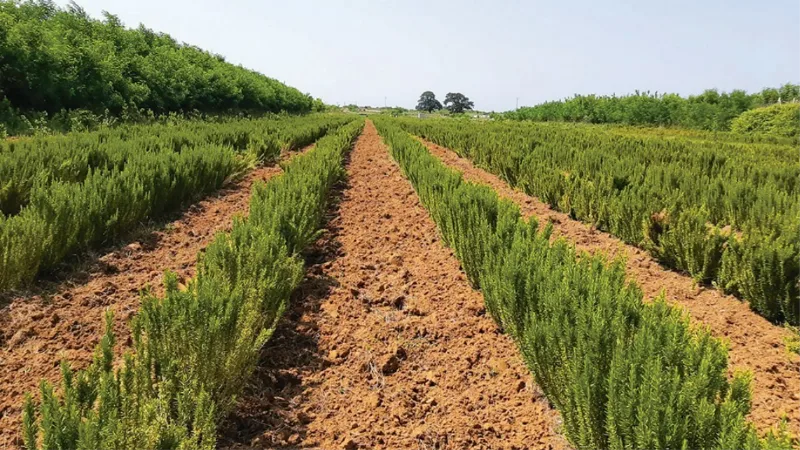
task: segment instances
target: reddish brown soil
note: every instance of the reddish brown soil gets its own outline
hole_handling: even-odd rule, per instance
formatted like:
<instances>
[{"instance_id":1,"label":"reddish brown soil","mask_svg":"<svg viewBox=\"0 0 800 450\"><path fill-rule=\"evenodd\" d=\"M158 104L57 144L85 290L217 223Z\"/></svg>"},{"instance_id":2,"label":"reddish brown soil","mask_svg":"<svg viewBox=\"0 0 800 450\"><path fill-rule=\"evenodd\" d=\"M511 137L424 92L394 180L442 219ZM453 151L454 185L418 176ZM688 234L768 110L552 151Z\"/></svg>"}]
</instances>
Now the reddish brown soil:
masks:
<instances>
[{"instance_id":1,"label":"reddish brown soil","mask_svg":"<svg viewBox=\"0 0 800 450\"><path fill-rule=\"evenodd\" d=\"M564 448L566 442L557 433L559 417L533 383L511 339L499 333L493 321L486 315L481 294L470 287L453 254L441 243L435 226L369 121L351 154L348 166L349 184L315 252L309 256L308 277L285 320L265 351L259 374L224 430L223 442L228 448L503 449Z\"/></svg>"},{"instance_id":2,"label":"reddish brown soil","mask_svg":"<svg viewBox=\"0 0 800 450\"><path fill-rule=\"evenodd\" d=\"M713 334L729 342L732 370L746 370L753 373L753 405L750 419L763 431L778 424L785 414L789 419L789 430L796 434L800 428L800 356L786 350L785 339L790 336L790 332L769 322L749 309L748 305L732 296L726 295L717 290L699 286L688 276L664 268L647 253L589 225L572 219L566 214L553 210L546 204L511 187L498 177L474 166L470 161L443 147L423 141L434 155L453 168L462 172L467 180L492 186L501 196L518 203L523 214L554 222L554 237L563 237L582 250L614 257L620 255L626 258L628 275L638 283L647 298L655 297L665 290L667 300L686 310L694 322L706 325Z\"/></svg>"},{"instance_id":3,"label":"reddish brown soil","mask_svg":"<svg viewBox=\"0 0 800 450\"><path fill-rule=\"evenodd\" d=\"M240 180L188 208L180 218L159 229L146 232L129 244L115 249L101 257L92 259L69 273L64 281L56 282L39 281L31 292L14 298L0 310L0 422L0 449L20 446L20 412L25 392L37 392L41 378L57 382L60 375L59 363L63 359L69 360L74 368L83 368L91 362L92 353L104 329L103 314L109 308L114 312L119 354L126 349L129 335L128 322L138 309L140 301L139 291L150 284L158 294L163 292L162 277L165 270L176 272L182 279L193 276L197 253L207 246L218 231L230 229L234 215L247 213L252 184L258 180L265 180L281 172L279 166L256 168Z\"/></svg>"}]
</instances>

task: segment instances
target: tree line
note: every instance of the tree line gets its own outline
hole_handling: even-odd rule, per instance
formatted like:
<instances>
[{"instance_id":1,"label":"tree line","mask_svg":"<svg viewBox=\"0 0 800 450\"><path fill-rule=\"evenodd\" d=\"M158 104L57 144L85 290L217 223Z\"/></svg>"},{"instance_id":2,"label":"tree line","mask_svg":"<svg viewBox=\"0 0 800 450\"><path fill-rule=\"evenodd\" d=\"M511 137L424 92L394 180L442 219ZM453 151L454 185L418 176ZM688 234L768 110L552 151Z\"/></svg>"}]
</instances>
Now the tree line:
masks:
<instances>
[{"instance_id":1,"label":"tree line","mask_svg":"<svg viewBox=\"0 0 800 450\"><path fill-rule=\"evenodd\" d=\"M578 122L597 123L617 123L631 125L672 126L717 131L730 131L732 121L744 112L751 109L779 103L796 102L800 97L800 85L788 83L778 88L767 88L757 93L749 94L742 90L734 90L728 93L712 89L706 90L701 94L684 98L677 94L642 92L637 91L633 94L622 96L577 95L563 100L547 102L531 107L523 107L503 115L504 118L519 120Z\"/></svg>"},{"instance_id":2,"label":"tree line","mask_svg":"<svg viewBox=\"0 0 800 450\"><path fill-rule=\"evenodd\" d=\"M135 29L125 28L118 17L105 12L103 20L93 19L75 3L62 9L50 0L23 1L0 0L0 133L25 131L40 122L57 123L63 128L70 128L78 122L104 117L131 117L172 113L218 113L234 111L303 113L312 110L315 100L295 89L257 72L226 62L224 58L187 44L179 43L168 34L158 33L141 25Z\"/></svg>"}]
</instances>

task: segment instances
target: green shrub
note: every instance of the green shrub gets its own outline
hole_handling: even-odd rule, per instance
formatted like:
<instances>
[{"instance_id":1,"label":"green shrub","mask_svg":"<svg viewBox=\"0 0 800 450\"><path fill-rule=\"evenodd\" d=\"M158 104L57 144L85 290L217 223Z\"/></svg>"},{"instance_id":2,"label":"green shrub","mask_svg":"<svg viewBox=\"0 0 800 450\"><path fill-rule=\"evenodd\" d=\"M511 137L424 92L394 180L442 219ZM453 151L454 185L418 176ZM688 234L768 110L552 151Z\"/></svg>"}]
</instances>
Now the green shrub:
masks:
<instances>
[{"instance_id":1,"label":"green shrub","mask_svg":"<svg viewBox=\"0 0 800 450\"><path fill-rule=\"evenodd\" d=\"M597 256L579 254L562 239L549 243L551 227L540 228L535 219L524 220L515 204L501 199L488 187L470 184L430 154L424 146L399 128L392 119L374 118L379 131L437 225L446 243L453 248L470 280L482 289L488 311L516 342L538 385L561 413L567 437L576 448L608 449L657 448L772 448L779 438L760 441L751 425L744 420L750 409L749 375L738 374L728 381L727 350L722 342L712 337L706 329L690 325L686 318L660 298L644 305L640 288L626 281L623 261L608 262Z\"/></svg>"},{"instance_id":2,"label":"green shrub","mask_svg":"<svg viewBox=\"0 0 800 450\"><path fill-rule=\"evenodd\" d=\"M797 259L790 256L800 254L800 167L797 163L796 145L775 144L758 140L749 142L736 135L723 135L552 123L476 123L429 119L421 120L399 118L393 120L405 130L447 147L553 207L618 237L627 243L645 248L666 265L687 272L700 282L717 284L750 302L754 310L776 322L800 323L800 289L797 282L800 276Z\"/></svg>"},{"instance_id":3,"label":"green shrub","mask_svg":"<svg viewBox=\"0 0 800 450\"><path fill-rule=\"evenodd\" d=\"M731 122L731 131L738 133L755 133L772 135L784 137L789 137L800 138L800 103L794 102L771 105L743 112Z\"/></svg>"},{"instance_id":4,"label":"green shrub","mask_svg":"<svg viewBox=\"0 0 800 450\"><path fill-rule=\"evenodd\" d=\"M229 122L218 124L182 123L172 126L131 126L109 131L43 138L25 139L0 146L0 224L0 290L18 287L32 281L38 272L52 269L69 255L110 242L148 218L158 217L219 188L229 179L243 173L256 160L270 163L276 161L281 150L296 148L312 142L350 119L340 116L315 116L298 118Z\"/></svg>"},{"instance_id":5,"label":"green shrub","mask_svg":"<svg viewBox=\"0 0 800 450\"><path fill-rule=\"evenodd\" d=\"M114 370L112 321L109 315L106 334L96 352L94 363L86 370L73 373L66 362L62 364L61 396L57 396L49 383L43 381L39 406L28 397L23 414L23 435L27 449L157 448L161 449L216 448L216 425L231 408L257 361L260 349L272 334L293 290L303 277L302 261L298 254L316 235L330 188L341 177L344 154L361 128L362 122L352 122L335 133L320 140L313 151L292 160L283 175L253 189L250 219L237 219L230 233L219 233L200 258L196 277L183 288L173 273L165 276L166 294L160 298L146 292L139 312L132 324L133 346L118 369Z\"/></svg>"}]
</instances>

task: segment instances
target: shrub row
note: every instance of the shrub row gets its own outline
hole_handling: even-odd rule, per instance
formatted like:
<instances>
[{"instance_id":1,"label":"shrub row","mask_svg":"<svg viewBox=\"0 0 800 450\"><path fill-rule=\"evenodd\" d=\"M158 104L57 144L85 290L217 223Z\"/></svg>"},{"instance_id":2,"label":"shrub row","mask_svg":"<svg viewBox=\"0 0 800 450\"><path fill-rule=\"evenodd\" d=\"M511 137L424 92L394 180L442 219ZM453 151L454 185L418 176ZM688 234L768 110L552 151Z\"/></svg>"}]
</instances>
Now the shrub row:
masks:
<instances>
[{"instance_id":1,"label":"shrub row","mask_svg":"<svg viewBox=\"0 0 800 450\"><path fill-rule=\"evenodd\" d=\"M15 288L31 282L40 271L51 269L69 255L81 250L102 245L134 227L143 220L166 213L219 188L229 179L243 173L256 159L275 161L282 145L295 146L310 142L347 120L340 117L319 118L312 116L307 119L292 119L278 125L267 125L274 131L269 134L255 132L258 122L210 126L202 139L193 138L191 128L173 133L163 130L164 135L148 136L145 129L117 131L115 138L82 135L55 139L40 147L23 144L3 154L0 171L7 170L13 175L4 184L3 193L14 192L11 196L2 196L8 205L15 201L23 207L13 216L0 215L0 290ZM24 149L39 149L26 154ZM312 122L303 127L302 120ZM302 125L297 128L284 128L293 125Z\"/></svg>"},{"instance_id":2,"label":"shrub row","mask_svg":"<svg viewBox=\"0 0 800 450\"><path fill-rule=\"evenodd\" d=\"M562 239L550 243L551 226L540 228L535 219L524 221L516 204L500 199L492 189L463 181L460 174L448 168L390 119L376 118L374 122L437 225L446 244L452 247L470 281L483 291L487 309L500 325L515 340L538 385L561 413L567 438L576 448L607 449L647 448L652 449L685 448L753 449L788 444L772 436L761 442L745 418L750 408L749 375L737 373L730 382L727 377L727 349L704 329L691 326L681 313L658 298L651 304L643 304L641 290L634 284L625 282L624 264L620 261L609 263L597 256L579 254Z\"/></svg>"},{"instance_id":3,"label":"shrub row","mask_svg":"<svg viewBox=\"0 0 800 450\"><path fill-rule=\"evenodd\" d=\"M259 350L271 335L292 291L301 280L303 263L297 253L314 240L323 217L327 196L333 184L343 176L343 157L364 123L357 120L320 140L314 150L292 160L282 175L265 184L257 184L253 191L249 219L236 219L230 233L220 233L199 260L197 276L184 287L178 283L174 274L166 275L166 293L162 299L146 292L139 313L132 322L133 351L126 354L122 364L113 364L114 339L109 315L106 333L97 349L94 361L86 370L73 372L66 362L62 363L61 396L46 381L41 384L41 402L37 406L28 396L23 412L23 434L26 449L87 449L109 448L132 449L214 449L216 444L216 426L230 409L257 361Z\"/></svg>"},{"instance_id":4,"label":"shrub row","mask_svg":"<svg viewBox=\"0 0 800 450\"><path fill-rule=\"evenodd\" d=\"M274 162L281 149L298 147L311 143L327 130L347 122L347 117L330 115L298 116L250 120L228 120L217 123L181 120L167 124L139 125L126 125L91 133L85 132L51 136L42 136L0 142L0 213L13 216L28 204L33 186L38 182L43 188L51 181L81 182L92 172L122 170L129 159L139 153L180 152L185 148L213 145L229 146L239 153L249 153L263 162Z\"/></svg>"},{"instance_id":5,"label":"shrub row","mask_svg":"<svg viewBox=\"0 0 800 450\"><path fill-rule=\"evenodd\" d=\"M773 321L800 324L800 260L796 257L800 251L800 173L795 146L736 142L675 136L649 131L563 124L472 123L460 121L397 119L404 129L453 150L526 192L540 198L551 206L647 250L666 265L687 272L700 282L714 283L725 291L744 297L755 311Z\"/></svg>"}]
</instances>

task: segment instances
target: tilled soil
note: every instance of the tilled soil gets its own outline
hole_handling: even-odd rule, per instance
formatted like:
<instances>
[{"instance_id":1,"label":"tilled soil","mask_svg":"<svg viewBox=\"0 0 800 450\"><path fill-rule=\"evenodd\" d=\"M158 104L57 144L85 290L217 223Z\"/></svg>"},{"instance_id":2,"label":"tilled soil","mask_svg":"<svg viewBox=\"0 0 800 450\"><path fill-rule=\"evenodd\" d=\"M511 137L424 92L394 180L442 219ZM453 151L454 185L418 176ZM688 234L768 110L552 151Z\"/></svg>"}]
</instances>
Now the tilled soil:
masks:
<instances>
[{"instance_id":1,"label":"tilled soil","mask_svg":"<svg viewBox=\"0 0 800 450\"><path fill-rule=\"evenodd\" d=\"M440 242L436 228L412 188L390 156L371 122L367 123L350 156L347 187L323 237L309 258L308 276L281 325L265 351L259 374L223 431L223 444L229 448L416 449L506 449L565 448L567 443L557 434L559 417L534 384L511 339L499 333L492 319L486 315L481 294L471 288L451 251Z\"/></svg>"},{"instance_id":2,"label":"tilled soil","mask_svg":"<svg viewBox=\"0 0 800 450\"><path fill-rule=\"evenodd\" d=\"M66 358L74 368L83 368L91 362L92 354L104 330L104 314L107 309L114 311L115 323L114 330L118 337L117 354L130 347L128 322L139 308L141 290L149 285L158 294L163 294L162 277L166 270L175 271L182 280L193 276L197 254L209 244L217 232L230 229L234 215L247 213L252 184L258 180L266 180L282 171L278 166L257 168L243 178L190 207L176 220L157 230L144 233L128 245L117 248L102 256L86 261L66 275L63 281L39 281L30 293L13 298L0 309L0 450L21 446L21 408L25 392L37 393L40 379L58 382L60 375L59 362ZM282 158L287 159L297 152L291 152Z\"/></svg>"},{"instance_id":3,"label":"tilled soil","mask_svg":"<svg viewBox=\"0 0 800 450\"><path fill-rule=\"evenodd\" d=\"M572 219L566 214L554 210L539 200L511 187L498 177L474 166L472 162L443 147L421 140L435 156L451 167L461 172L467 180L491 186L499 195L515 202L526 216L534 215L541 221L552 221L554 228L554 238L562 237L571 242L580 250L607 255L611 258L620 255L626 258L628 276L640 285L647 299L652 298L665 291L667 300L687 311L694 323L700 323L708 327L714 335L728 341L730 349L731 370L747 370L753 374L753 402L750 418L762 432L776 426L785 414L789 420L789 431L796 435L800 429L800 356L786 350L785 339L790 336L790 332L769 322L749 309L746 303L715 289L698 286L690 277L663 267L649 254L589 225Z\"/></svg>"}]
</instances>

